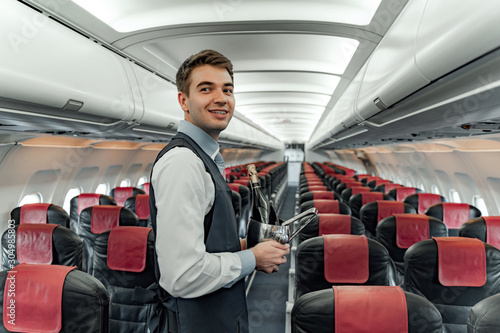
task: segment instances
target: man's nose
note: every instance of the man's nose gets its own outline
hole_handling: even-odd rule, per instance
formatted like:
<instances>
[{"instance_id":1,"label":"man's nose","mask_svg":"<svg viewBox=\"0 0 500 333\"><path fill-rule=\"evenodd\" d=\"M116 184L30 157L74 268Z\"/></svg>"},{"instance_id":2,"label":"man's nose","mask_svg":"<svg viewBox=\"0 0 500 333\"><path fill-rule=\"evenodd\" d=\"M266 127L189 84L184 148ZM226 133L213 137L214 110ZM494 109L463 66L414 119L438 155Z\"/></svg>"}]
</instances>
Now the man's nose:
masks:
<instances>
[{"instance_id":1,"label":"man's nose","mask_svg":"<svg viewBox=\"0 0 500 333\"><path fill-rule=\"evenodd\" d=\"M214 102L218 104L226 104L227 102L227 97L221 89L216 89L214 93L215 93L214 98Z\"/></svg>"}]
</instances>

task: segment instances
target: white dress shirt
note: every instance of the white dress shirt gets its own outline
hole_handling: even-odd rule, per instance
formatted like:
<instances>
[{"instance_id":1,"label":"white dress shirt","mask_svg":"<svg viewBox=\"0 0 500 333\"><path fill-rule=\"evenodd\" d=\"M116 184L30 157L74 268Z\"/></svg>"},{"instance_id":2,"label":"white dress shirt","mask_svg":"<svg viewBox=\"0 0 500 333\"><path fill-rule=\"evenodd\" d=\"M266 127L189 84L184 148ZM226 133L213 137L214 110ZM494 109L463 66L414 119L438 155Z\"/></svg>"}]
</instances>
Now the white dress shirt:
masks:
<instances>
[{"instance_id":1,"label":"white dress shirt","mask_svg":"<svg viewBox=\"0 0 500 333\"><path fill-rule=\"evenodd\" d=\"M204 218L213 206L215 195L215 189L214 184L201 159L188 148L178 147L172 149L160 158L154 166L151 181L155 191L157 214L157 224L156 247L160 272L160 285L171 295L175 297L192 298L197 297L210 293L223 287L229 287L239 280L252 272L255 267L255 258L251 250L246 250L237 252L211 253L206 252L204 240ZM213 160L219 152L219 147L216 141L205 132L189 122L181 121L178 131L190 136Z\"/></svg>"}]
</instances>

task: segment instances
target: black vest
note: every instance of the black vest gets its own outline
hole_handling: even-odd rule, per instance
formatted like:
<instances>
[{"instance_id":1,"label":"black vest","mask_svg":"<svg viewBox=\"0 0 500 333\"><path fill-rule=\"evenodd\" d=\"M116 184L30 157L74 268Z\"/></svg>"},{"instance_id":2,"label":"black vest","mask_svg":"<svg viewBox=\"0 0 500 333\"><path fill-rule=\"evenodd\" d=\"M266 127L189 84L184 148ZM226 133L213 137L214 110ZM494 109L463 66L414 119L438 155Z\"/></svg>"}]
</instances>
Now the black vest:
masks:
<instances>
[{"instance_id":1,"label":"black vest","mask_svg":"<svg viewBox=\"0 0 500 333\"><path fill-rule=\"evenodd\" d=\"M222 288L211 293L197 298L174 298L174 305L179 333L248 333L248 320L245 291L245 283L242 279L229 288ZM210 253L241 251L231 199L231 191L214 161L188 136L182 133L177 133L170 143L158 154L155 163L166 153L174 147L185 147L191 149L203 162L215 185L215 200L212 208L205 218L204 223L206 251ZM150 188L150 210L153 227L156 233L156 211L154 189L151 183Z\"/></svg>"}]
</instances>

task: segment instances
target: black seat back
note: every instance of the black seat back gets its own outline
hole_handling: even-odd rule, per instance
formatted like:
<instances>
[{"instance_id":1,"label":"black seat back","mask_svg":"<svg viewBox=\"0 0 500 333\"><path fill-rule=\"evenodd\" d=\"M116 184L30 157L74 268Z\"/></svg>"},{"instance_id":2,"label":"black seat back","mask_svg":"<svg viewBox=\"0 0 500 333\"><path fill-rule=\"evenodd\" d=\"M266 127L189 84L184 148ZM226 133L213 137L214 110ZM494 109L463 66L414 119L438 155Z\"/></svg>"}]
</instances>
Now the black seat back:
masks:
<instances>
[{"instance_id":1,"label":"black seat back","mask_svg":"<svg viewBox=\"0 0 500 333\"><path fill-rule=\"evenodd\" d=\"M134 289L138 287L146 288L156 281L154 267L155 236L151 228L137 227L124 227L118 226L109 231L104 232L96 237L94 247L93 276L102 282L110 294L110 332L148 332L147 325L149 306L133 299Z\"/></svg>"},{"instance_id":2,"label":"black seat back","mask_svg":"<svg viewBox=\"0 0 500 333\"><path fill-rule=\"evenodd\" d=\"M336 332L337 320L345 320L345 318L336 318L336 305L342 296L337 300L335 298L335 291L331 288L321 290L312 292L304 295L295 302L292 311L292 322L291 324L293 333L329 333ZM406 312L408 328L407 332L414 333L420 332L433 333L442 333L442 322L440 314L431 302L420 296L408 292L404 292L406 303L400 305L406 307ZM372 292L368 292L365 286L358 286L355 288L362 288L363 297L358 303L357 309L350 314L352 319L362 324L364 329L363 332L392 332L389 330L381 329L377 324L367 320L367 316L380 314L382 316L386 314L390 315L393 311L388 313L383 311L386 307L378 302L384 300L379 295L376 289ZM393 323L393 318L381 317L382 324ZM371 307L364 302L368 301L374 302ZM347 332L346 327L342 327L342 332ZM398 287L384 287L387 288L400 288ZM397 306L396 309L403 310ZM352 329L351 332L357 332ZM398 329L397 332L403 332ZM350 298L348 294L346 298Z\"/></svg>"}]
</instances>

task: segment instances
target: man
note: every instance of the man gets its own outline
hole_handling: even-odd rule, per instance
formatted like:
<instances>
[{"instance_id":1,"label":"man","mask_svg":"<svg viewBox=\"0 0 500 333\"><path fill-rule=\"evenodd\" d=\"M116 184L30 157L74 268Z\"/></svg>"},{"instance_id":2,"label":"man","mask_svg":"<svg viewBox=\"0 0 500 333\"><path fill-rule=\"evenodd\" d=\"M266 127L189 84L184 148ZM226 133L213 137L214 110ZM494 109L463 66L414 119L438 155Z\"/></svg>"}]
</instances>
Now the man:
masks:
<instances>
[{"instance_id":1,"label":"man","mask_svg":"<svg viewBox=\"0 0 500 333\"><path fill-rule=\"evenodd\" d=\"M244 278L255 269L270 273L278 270L278 266L286 261L285 255L289 253L289 246L272 241L261 243L249 250L242 250L238 237L230 190L221 174L224 162L219 152L218 140L220 132L227 127L233 114L235 104L232 67L231 62L219 53L211 50L205 50L186 59L177 72L178 101L184 113L184 121L180 122L177 135L159 154L153 167L151 181L151 218L157 235L156 242L157 261L160 275L159 284L172 297L169 330L184 333L227 333L248 332L248 325Z\"/></svg>"}]
</instances>

